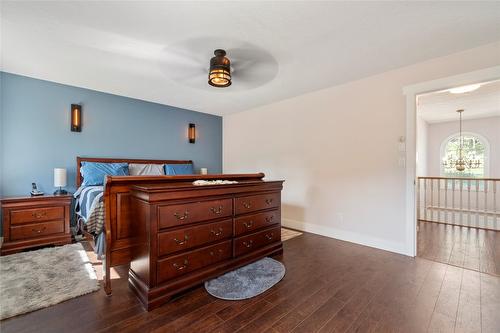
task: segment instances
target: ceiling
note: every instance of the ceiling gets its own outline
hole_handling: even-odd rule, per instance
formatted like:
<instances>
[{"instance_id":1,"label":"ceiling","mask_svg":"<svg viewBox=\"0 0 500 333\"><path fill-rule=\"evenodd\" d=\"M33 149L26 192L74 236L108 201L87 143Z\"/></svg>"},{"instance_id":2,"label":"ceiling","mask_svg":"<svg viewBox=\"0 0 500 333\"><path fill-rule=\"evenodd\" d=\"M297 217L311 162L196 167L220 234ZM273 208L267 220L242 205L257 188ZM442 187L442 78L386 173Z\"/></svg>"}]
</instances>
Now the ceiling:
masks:
<instances>
[{"instance_id":1,"label":"ceiling","mask_svg":"<svg viewBox=\"0 0 500 333\"><path fill-rule=\"evenodd\" d=\"M446 90L419 96L418 100L417 115L429 123L434 123L459 120L456 110L460 109L464 109L462 116L463 119L473 119L500 116L500 80L495 81L482 84L479 89L467 93L457 94L453 94Z\"/></svg>"},{"instance_id":2,"label":"ceiling","mask_svg":"<svg viewBox=\"0 0 500 333\"><path fill-rule=\"evenodd\" d=\"M1 67L4 71L213 114L223 115L248 109L426 60L500 40L500 2L280 2L131 2L127 1L109 2L44 2L40 1L26 2L2 1ZM207 83L207 71L210 58L217 47L226 49L234 67L233 86L224 89L210 87Z\"/></svg>"}]
</instances>

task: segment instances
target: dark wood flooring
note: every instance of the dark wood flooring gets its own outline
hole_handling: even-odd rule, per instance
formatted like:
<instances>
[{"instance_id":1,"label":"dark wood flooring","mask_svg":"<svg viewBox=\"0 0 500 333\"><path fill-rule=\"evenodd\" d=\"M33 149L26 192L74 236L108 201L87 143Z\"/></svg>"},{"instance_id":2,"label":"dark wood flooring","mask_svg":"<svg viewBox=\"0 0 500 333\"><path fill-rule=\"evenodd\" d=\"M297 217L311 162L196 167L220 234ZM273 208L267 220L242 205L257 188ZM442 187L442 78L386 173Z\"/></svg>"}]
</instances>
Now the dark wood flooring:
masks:
<instances>
[{"instance_id":1,"label":"dark wood flooring","mask_svg":"<svg viewBox=\"0 0 500 333\"><path fill-rule=\"evenodd\" d=\"M126 269L117 270L118 275L113 281L113 296L107 298L102 291L79 297L45 309L3 321L1 325L1 333L16 332L142 332L325 332L500 332L500 278L475 271L418 258L413 258L315 235L305 233L284 243L284 255L277 258L286 264L287 272L283 280L274 287L258 297L243 301L225 301L213 298L200 287L151 312L145 312L127 286Z\"/></svg>"},{"instance_id":2,"label":"dark wood flooring","mask_svg":"<svg viewBox=\"0 0 500 333\"><path fill-rule=\"evenodd\" d=\"M487 230L468 227L448 225L438 223L419 221L419 229L417 238L418 242L417 246L418 256L420 257L439 262L495 275L500 276L500 231Z\"/></svg>"}]
</instances>

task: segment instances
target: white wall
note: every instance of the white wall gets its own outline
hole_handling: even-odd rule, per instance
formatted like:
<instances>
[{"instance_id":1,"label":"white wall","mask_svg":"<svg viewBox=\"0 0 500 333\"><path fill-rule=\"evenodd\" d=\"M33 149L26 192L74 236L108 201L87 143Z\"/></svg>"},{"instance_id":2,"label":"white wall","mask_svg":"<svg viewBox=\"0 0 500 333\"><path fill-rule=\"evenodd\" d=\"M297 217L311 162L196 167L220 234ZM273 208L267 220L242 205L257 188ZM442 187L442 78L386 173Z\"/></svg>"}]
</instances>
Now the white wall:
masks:
<instances>
[{"instance_id":1,"label":"white wall","mask_svg":"<svg viewBox=\"0 0 500 333\"><path fill-rule=\"evenodd\" d=\"M500 117L490 117L488 118L465 120L463 122L463 132L474 132L484 137L489 143L490 147L489 174L487 177L496 178L500 178ZM452 135L458 133L459 121L451 121L453 122L433 123L429 124L427 134L428 141L427 152L427 164L428 176L440 176L440 147L443 141Z\"/></svg>"},{"instance_id":2,"label":"white wall","mask_svg":"<svg viewBox=\"0 0 500 333\"><path fill-rule=\"evenodd\" d=\"M422 118L417 116L417 120L416 124L417 130L416 129L417 137L417 150L416 148L417 154L417 167L416 172L417 176L427 176L428 171L427 167L428 167L428 123Z\"/></svg>"},{"instance_id":3,"label":"white wall","mask_svg":"<svg viewBox=\"0 0 500 333\"><path fill-rule=\"evenodd\" d=\"M398 137L405 134L406 99L402 92L404 86L493 66L500 63L500 42L463 52L300 96L240 113L224 116L224 172L246 172L263 171L271 179L285 179L283 195L283 224L296 228L405 254L413 240L407 239L405 220L405 169L399 165ZM367 61L373 55L367 55Z\"/></svg>"}]
</instances>

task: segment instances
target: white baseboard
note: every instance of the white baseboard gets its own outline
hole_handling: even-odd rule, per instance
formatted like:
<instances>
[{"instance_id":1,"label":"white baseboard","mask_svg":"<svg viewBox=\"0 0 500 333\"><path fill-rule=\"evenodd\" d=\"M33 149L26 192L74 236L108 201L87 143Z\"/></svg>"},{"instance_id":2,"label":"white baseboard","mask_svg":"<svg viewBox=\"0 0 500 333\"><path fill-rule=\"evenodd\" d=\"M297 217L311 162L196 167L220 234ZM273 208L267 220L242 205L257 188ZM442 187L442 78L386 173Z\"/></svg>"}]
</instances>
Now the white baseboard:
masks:
<instances>
[{"instance_id":1,"label":"white baseboard","mask_svg":"<svg viewBox=\"0 0 500 333\"><path fill-rule=\"evenodd\" d=\"M385 240L356 233L325 226L303 222L285 218L282 218L282 226L316 234L332 238L350 242L387 251L388 251L408 256L413 256L407 252L407 245L404 243L396 243Z\"/></svg>"}]
</instances>

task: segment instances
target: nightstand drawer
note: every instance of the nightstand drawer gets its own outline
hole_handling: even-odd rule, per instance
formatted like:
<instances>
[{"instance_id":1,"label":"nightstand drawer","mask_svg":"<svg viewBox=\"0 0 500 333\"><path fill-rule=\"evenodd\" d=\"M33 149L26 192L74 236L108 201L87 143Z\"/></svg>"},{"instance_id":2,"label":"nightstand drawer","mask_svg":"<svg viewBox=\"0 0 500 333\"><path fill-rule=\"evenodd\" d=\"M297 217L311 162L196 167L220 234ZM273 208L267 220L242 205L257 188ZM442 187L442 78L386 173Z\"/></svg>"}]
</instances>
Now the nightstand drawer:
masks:
<instances>
[{"instance_id":1,"label":"nightstand drawer","mask_svg":"<svg viewBox=\"0 0 500 333\"><path fill-rule=\"evenodd\" d=\"M64 206L55 206L53 207L46 207L23 209L12 209L10 212L10 224L19 224L33 222L51 221L55 220L64 219Z\"/></svg>"},{"instance_id":2,"label":"nightstand drawer","mask_svg":"<svg viewBox=\"0 0 500 333\"><path fill-rule=\"evenodd\" d=\"M34 224L28 224L20 226L11 226L10 231L10 240L17 240L37 237L60 233L64 233L64 220L56 221L38 223Z\"/></svg>"}]
</instances>

